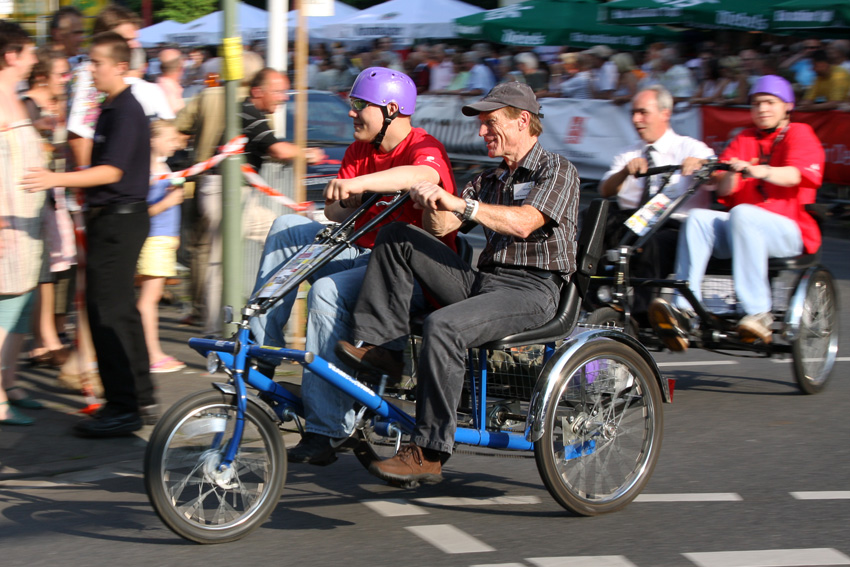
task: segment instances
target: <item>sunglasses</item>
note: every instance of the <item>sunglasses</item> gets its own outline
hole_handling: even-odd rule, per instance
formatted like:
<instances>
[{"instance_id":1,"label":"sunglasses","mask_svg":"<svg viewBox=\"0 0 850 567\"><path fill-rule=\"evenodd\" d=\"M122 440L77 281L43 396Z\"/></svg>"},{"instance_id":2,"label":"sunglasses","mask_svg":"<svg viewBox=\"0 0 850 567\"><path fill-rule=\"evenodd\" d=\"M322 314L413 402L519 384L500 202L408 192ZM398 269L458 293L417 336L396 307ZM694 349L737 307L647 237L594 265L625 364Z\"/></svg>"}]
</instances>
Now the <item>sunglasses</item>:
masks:
<instances>
[{"instance_id":1,"label":"sunglasses","mask_svg":"<svg viewBox=\"0 0 850 567\"><path fill-rule=\"evenodd\" d=\"M354 98L349 98L349 104L351 109L357 112L361 112L363 110L368 106L373 104L362 99Z\"/></svg>"}]
</instances>

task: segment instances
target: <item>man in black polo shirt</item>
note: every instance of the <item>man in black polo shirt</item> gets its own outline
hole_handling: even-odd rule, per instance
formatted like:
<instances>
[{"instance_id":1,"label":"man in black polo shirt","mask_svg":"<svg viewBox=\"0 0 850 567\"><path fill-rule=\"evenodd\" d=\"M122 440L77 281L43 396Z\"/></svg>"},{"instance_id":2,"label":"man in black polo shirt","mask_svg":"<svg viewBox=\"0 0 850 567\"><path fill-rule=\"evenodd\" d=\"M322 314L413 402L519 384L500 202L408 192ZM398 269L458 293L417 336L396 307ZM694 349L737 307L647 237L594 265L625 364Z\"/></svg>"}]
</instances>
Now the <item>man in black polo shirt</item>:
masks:
<instances>
[{"instance_id":1,"label":"man in black polo shirt","mask_svg":"<svg viewBox=\"0 0 850 567\"><path fill-rule=\"evenodd\" d=\"M248 139L245 149L246 161L258 172L266 155L277 160L291 160L300 153L297 145L279 140L272 129L267 116L274 113L279 105L288 99L289 82L287 78L275 69L267 67L261 70L255 77L250 86L250 94L242 103L239 115L242 121L242 132ZM324 158L323 150L316 148L306 148L305 157L308 163L314 163Z\"/></svg>"},{"instance_id":2,"label":"man in black polo shirt","mask_svg":"<svg viewBox=\"0 0 850 567\"><path fill-rule=\"evenodd\" d=\"M86 273L86 295L88 315L106 400L105 406L91 419L76 424L74 430L79 435L89 437L109 437L130 434L143 426L142 415L153 417L156 411L147 353L140 316L136 308L133 282L137 259L149 231L149 218L146 201L150 172L150 132L144 111L124 82L124 76L129 66L130 50L126 40L115 32L106 32L93 37L90 58L95 88L107 94L95 129L90 169L68 173L54 173L44 170L34 170L24 178L24 187L29 190L41 190L56 186L88 188L86 222L88 246Z\"/></svg>"}]
</instances>

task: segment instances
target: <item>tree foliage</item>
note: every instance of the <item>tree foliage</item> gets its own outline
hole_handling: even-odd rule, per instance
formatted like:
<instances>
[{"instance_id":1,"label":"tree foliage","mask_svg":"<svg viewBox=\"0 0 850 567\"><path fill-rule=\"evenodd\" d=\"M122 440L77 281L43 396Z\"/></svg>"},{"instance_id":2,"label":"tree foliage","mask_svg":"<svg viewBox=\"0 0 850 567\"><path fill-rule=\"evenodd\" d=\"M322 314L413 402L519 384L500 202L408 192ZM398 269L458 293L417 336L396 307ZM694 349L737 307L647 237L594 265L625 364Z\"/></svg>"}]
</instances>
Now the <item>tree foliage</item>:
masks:
<instances>
[{"instance_id":1,"label":"tree foliage","mask_svg":"<svg viewBox=\"0 0 850 567\"><path fill-rule=\"evenodd\" d=\"M160 20L172 20L181 23L186 23L194 20L198 18L219 10L219 4L218 0L186 0L174 1L163 2L163 7L155 12L156 19Z\"/></svg>"}]
</instances>

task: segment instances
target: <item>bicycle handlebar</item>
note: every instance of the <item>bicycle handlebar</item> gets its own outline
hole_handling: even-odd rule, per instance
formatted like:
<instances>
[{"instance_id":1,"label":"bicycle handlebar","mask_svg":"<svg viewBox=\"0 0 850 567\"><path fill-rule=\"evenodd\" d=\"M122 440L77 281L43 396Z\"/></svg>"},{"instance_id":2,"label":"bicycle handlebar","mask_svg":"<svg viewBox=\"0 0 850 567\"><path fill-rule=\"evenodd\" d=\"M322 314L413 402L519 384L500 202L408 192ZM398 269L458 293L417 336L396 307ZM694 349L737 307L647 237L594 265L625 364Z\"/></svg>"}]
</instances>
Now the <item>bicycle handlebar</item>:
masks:
<instances>
[{"instance_id":1,"label":"bicycle handlebar","mask_svg":"<svg viewBox=\"0 0 850 567\"><path fill-rule=\"evenodd\" d=\"M644 177L658 175L666 173L671 173L681 169L681 164L676 165L656 166L657 167L648 168L645 173L636 173L634 176L639 178ZM715 157L715 159L710 160L698 170L694 174L709 174L715 171L726 171L730 170L730 164L718 162Z\"/></svg>"}]
</instances>

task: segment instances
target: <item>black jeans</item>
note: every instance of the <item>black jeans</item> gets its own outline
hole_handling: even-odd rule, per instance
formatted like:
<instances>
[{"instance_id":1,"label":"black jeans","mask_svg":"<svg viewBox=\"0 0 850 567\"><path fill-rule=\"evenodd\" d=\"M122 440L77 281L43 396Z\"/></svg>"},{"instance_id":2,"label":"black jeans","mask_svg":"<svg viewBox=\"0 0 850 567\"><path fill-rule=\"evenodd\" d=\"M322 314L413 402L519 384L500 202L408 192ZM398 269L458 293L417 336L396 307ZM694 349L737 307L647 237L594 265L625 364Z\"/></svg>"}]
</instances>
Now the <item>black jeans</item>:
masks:
<instances>
[{"instance_id":1,"label":"black jeans","mask_svg":"<svg viewBox=\"0 0 850 567\"><path fill-rule=\"evenodd\" d=\"M103 214L90 217L87 221L88 249L86 271L86 298L88 315L101 378L107 403L105 409L117 413L137 411L139 406L155 403L148 356L140 315L136 307L134 277L139 253L148 234L150 223L148 211L125 214Z\"/></svg>"},{"instance_id":2,"label":"black jeans","mask_svg":"<svg viewBox=\"0 0 850 567\"><path fill-rule=\"evenodd\" d=\"M521 269L495 268L490 271L476 271L440 241L419 228L402 223L393 223L383 228L378 235L354 313L355 324L354 339L373 344L392 347L409 334L409 308L415 279L441 307L429 315L424 322L416 401L417 422L412 441L419 446L451 454L457 422L456 415L464 380L466 350L517 332L541 326L554 316L559 299L559 286L551 279L546 279Z\"/></svg>"}]
</instances>

